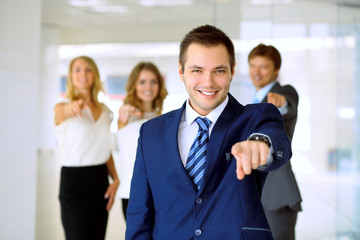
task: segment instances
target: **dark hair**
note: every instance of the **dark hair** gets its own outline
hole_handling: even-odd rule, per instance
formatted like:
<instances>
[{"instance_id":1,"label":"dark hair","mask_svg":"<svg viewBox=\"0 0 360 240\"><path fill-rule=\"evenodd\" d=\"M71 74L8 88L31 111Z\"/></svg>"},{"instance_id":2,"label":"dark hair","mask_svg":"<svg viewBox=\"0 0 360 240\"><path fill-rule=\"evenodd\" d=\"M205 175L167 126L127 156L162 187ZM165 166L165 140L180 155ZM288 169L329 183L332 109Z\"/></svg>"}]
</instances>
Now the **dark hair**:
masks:
<instances>
[{"instance_id":1,"label":"dark hair","mask_svg":"<svg viewBox=\"0 0 360 240\"><path fill-rule=\"evenodd\" d=\"M148 62L139 62L132 70L130 74L127 82L126 91L126 97L123 102L126 104L130 104L140 109L142 113L144 110L142 106L142 101L137 97L136 92L136 84L138 80L140 74L142 70L147 70L153 72L156 77L158 81L159 87L159 91L157 96L153 102L153 109L160 115L162 111L163 107L163 101L167 95L167 91L165 87L165 82L163 77L158 69L154 63Z\"/></svg>"},{"instance_id":2,"label":"dark hair","mask_svg":"<svg viewBox=\"0 0 360 240\"><path fill-rule=\"evenodd\" d=\"M253 58L257 56L260 56L265 57L272 61L274 65L275 69L275 70L279 70L281 66L281 56L279 52L276 48L271 45L266 45L261 43L257 46L249 53L248 60L249 61Z\"/></svg>"},{"instance_id":3,"label":"dark hair","mask_svg":"<svg viewBox=\"0 0 360 240\"><path fill-rule=\"evenodd\" d=\"M216 46L222 43L226 48L229 55L229 60L232 73L235 62L235 55L234 46L231 40L223 31L219 29L214 26L208 25L204 25L195 28L187 34L185 36L182 41L180 45L179 61L184 72L184 66L186 59L186 53L189 46L193 43L199 44L207 47L211 47Z\"/></svg>"}]
</instances>

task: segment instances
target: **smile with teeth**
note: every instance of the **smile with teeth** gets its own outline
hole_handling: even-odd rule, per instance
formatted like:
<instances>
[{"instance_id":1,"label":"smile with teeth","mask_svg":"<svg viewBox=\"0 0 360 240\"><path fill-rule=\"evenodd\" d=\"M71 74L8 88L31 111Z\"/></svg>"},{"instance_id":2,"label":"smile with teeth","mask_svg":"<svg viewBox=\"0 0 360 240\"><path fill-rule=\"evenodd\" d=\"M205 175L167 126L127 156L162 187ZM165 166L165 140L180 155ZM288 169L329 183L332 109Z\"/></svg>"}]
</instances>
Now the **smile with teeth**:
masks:
<instances>
[{"instance_id":1,"label":"smile with teeth","mask_svg":"<svg viewBox=\"0 0 360 240\"><path fill-rule=\"evenodd\" d=\"M151 91L147 91L142 93L145 95L152 95L152 92Z\"/></svg>"},{"instance_id":2,"label":"smile with teeth","mask_svg":"<svg viewBox=\"0 0 360 240\"><path fill-rule=\"evenodd\" d=\"M215 92L205 92L200 90L198 91L205 95L210 96L215 94Z\"/></svg>"}]
</instances>

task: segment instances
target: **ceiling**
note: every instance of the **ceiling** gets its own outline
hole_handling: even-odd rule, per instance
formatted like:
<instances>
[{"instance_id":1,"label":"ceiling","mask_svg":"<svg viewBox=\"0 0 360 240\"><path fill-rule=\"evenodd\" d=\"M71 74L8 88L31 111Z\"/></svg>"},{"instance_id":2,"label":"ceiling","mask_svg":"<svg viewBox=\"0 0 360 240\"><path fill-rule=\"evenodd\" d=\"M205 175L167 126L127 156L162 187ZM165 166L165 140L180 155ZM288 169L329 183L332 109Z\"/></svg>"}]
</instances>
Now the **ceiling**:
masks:
<instances>
[{"instance_id":1,"label":"ceiling","mask_svg":"<svg viewBox=\"0 0 360 240\"><path fill-rule=\"evenodd\" d=\"M178 40L189 30L195 26L207 23L219 26L226 32L232 32L234 37L239 37L238 30L242 21L270 21L274 23L332 23L360 21L360 17L354 19L354 16L360 16L360 0L42 0L42 23L44 27L56 29L61 33L61 43L87 43L110 42L134 42L157 41L171 41Z\"/></svg>"}]
</instances>

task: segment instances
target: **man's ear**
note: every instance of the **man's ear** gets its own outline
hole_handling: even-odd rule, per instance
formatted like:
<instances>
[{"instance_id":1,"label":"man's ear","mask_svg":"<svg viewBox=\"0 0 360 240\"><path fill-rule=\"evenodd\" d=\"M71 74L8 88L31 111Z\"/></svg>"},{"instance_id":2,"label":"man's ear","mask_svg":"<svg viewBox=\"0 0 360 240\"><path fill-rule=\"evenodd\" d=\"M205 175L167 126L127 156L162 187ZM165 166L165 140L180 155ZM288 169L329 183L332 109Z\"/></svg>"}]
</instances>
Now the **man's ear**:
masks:
<instances>
[{"instance_id":1,"label":"man's ear","mask_svg":"<svg viewBox=\"0 0 360 240\"><path fill-rule=\"evenodd\" d=\"M280 69L276 70L274 73L275 79L274 79L275 81L278 77L278 76Z\"/></svg>"},{"instance_id":2,"label":"man's ear","mask_svg":"<svg viewBox=\"0 0 360 240\"><path fill-rule=\"evenodd\" d=\"M182 66L180 62L178 62L178 69L180 77L180 79L183 83L184 80L183 75L183 71Z\"/></svg>"},{"instance_id":3,"label":"man's ear","mask_svg":"<svg viewBox=\"0 0 360 240\"><path fill-rule=\"evenodd\" d=\"M233 66L231 76L232 74L231 81L233 78L235 73L236 61Z\"/></svg>"}]
</instances>

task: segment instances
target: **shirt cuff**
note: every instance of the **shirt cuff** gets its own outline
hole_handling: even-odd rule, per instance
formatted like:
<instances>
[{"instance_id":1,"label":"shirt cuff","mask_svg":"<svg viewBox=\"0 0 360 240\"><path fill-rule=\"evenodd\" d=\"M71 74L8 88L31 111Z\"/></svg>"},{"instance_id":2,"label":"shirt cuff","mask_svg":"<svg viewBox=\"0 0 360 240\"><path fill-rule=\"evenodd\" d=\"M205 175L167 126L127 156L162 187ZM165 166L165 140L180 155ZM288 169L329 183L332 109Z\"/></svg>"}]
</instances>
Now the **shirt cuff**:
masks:
<instances>
[{"instance_id":1,"label":"shirt cuff","mask_svg":"<svg viewBox=\"0 0 360 240\"><path fill-rule=\"evenodd\" d=\"M279 110L279 111L281 115L283 115L287 114L288 110L288 103L286 99L285 100L285 104L277 109Z\"/></svg>"}]
</instances>

